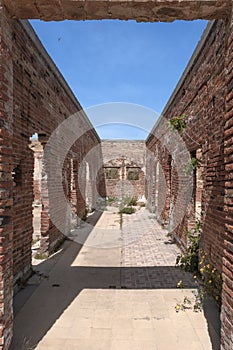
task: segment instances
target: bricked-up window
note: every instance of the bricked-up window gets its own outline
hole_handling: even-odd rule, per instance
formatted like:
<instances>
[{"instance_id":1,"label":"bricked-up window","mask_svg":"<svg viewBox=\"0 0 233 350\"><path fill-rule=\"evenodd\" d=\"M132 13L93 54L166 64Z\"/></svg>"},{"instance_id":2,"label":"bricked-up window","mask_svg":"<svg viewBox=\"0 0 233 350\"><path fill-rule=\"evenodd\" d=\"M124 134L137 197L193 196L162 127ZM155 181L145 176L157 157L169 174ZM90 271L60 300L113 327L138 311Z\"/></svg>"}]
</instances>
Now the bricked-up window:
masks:
<instances>
[{"instance_id":1,"label":"bricked-up window","mask_svg":"<svg viewBox=\"0 0 233 350\"><path fill-rule=\"evenodd\" d=\"M106 173L106 178L109 179L118 179L119 173L119 168L115 167L110 167L105 169Z\"/></svg>"},{"instance_id":2,"label":"bricked-up window","mask_svg":"<svg viewBox=\"0 0 233 350\"><path fill-rule=\"evenodd\" d=\"M127 180L139 180L139 169L137 168L128 168L127 176Z\"/></svg>"}]
</instances>

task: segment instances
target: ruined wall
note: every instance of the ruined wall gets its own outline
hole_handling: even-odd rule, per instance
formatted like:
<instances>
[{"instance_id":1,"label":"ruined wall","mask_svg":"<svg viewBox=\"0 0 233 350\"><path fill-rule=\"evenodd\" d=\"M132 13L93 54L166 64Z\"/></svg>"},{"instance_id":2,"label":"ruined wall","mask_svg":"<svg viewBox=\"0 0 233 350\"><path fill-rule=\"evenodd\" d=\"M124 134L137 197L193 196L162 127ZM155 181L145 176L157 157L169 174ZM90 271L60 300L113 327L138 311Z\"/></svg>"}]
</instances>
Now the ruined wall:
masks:
<instances>
[{"instance_id":1,"label":"ruined wall","mask_svg":"<svg viewBox=\"0 0 233 350\"><path fill-rule=\"evenodd\" d=\"M169 154L164 147L161 147L161 142L154 137L151 137L146 150L146 189L147 207L151 212L155 213L157 218L158 222L164 226L167 226L169 222L170 207L171 195L171 180L170 182L171 175L170 171L171 169L170 158Z\"/></svg>"},{"instance_id":2,"label":"ruined wall","mask_svg":"<svg viewBox=\"0 0 233 350\"><path fill-rule=\"evenodd\" d=\"M61 19L68 18L83 19L116 18L144 20L165 20L203 18L217 18L230 17L232 1L173 1L173 6L166 1L152 2L103 2L55 1L52 6L47 2L36 2L6 0L10 15L3 8L0 0L1 52L0 82L1 88L0 121L0 140L1 144L0 173L1 199L0 203L1 217L0 244L1 272L0 277L1 286L0 301L0 348L9 349L12 332L12 326L13 248L15 277L18 270L27 273L30 259L30 243L32 230L31 219L33 156L28 146L31 135L38 131L40 141L44 144L58 123L80 107L72 96L52 63L45 58L42 46L37 47L33 39L29 39L24 26L19 22L10 20L11 16L51 19ZM232 119L232 72L233 32L231 23L217 21L207 36L204 45L193 61L185 77L163 113L169 118L184 113L188 114L188 127L183 136L191 152L201 148L205 176L203 180L202 205L202 215L203 245L210 255L212 260L223 272L222 350L232 350L233 314L232 268L233 264L232 234L233 230L232 215L233 203L232 199L233 177L232 139L233 134ZM164 195L164 187L166 182L166 205L161 211L162 220L175 216L169 203L176 199L179 183L171 154L158 144L156 149L157 141L151 136L147 141L148 149L159 159L160 165L158 186L152 183L152 191L157 192L157 207L162 206L159 202ZM177 233L182 240L183 229L193 217L193 204ZM45 209L43 215L43 229L46 237L52 237L45 234L53 230ZM71 162L68 158L66 165L69 172ZM153 196L147 186L148 199ZM94 136L94 145L99 140ZM93 182L97 174L93 171ZM12 234L14 224L14 245ZM66 4L67 8L57 7ZM50 242L45 240L47 248ZM79 204L83 206L83 199ZM14 185L12 179L13 170Z\"/></svg>"},{"instance_id":3,"label":"ruined wall","mask_svg":"<svg viewBox=\"0 0 233 350\"><path fill-rule=\"evenodd\" d=\"M12 297L13 291L12 287L13 283L13 276L12 272L13 264L12 254L13 248L12 234L13 230L12 213L12 207L13 203L12 194L13 185L12 176L12 139L13 134L12 130L13 108L13 90L12 43L11 23L7 12L1 8L1 1L0 4L0 25L1 29L0 54L0 60L1 64L0 73L0 89L1 93L0 114L0 142L1 146L0 169L0 205L1 217L0 240L0 284L1 288L0 299L0 348L8 349L11 341L13 330L13 318Z\"/></svg>"},{"instance_id":4,"label":"ruined wall","mask_svg":"<svg viewBox=\"0 0 233 350\"><path fill-rule=\"evenodd\" d=\"M13 241L13 261L15 282L19 282L30 273L31 259L32 217L32 203L34 199L33 188L34 155L30 146L30 137L37 132L40 141L44 148L50 136L60 123L81 109L81 107L66 84L61 75L43 48L30 26L27 22L13 21L12 26L13 50L13 131L13 156L14 182L13 201L14 209L13 222L14 228ZM56 168L52 174L47 175L46 165L43 165L42 182L43 199L42 218L42 239L41 246L42 252L52 252L63 238L62 234L53 224L49 218L50 203L47 192L47 176L53 177L56 184ZM77 160L76 171L78 173L79 164L91 147L98 145L99 141L98 137L87 118L83 115L79 115L80 123L80 129L84 131L72 148L72 157ZM71 196L69 188L70 184L70 160L71 154L64 165L64 176L67 189L67 198ZM76 198L77 202L76 207L78 213L85 212L85 200L79 193ZM64 219L65 208L59 207L59 200L57 210L64 222L70 218ZM59 157L55 152L53 157Z\"/></svg>"},{"instance_id":5,"label":"ruined wall","mask_svg":"<svg viewBox=\"0 0 233 350\"><path fill-rule=\"evenodd\" d=\"M179 146L174 145L174 152L169 152L169 142L161 147L160 139L152 134L158 135L158 129L167 128L167 121L175 116L186 115L187 124L185 129L179 133L186 145L192 158L196 153L201 160L201 168L197 170L199 178L195 180L192 200L187 207L186 214L174 233L181 243L186 244L185 229L193 224L194 220L199 218L201 222L201 245L214 265L223 273L223 303L221 316L222 320L222 349L227 350L232 349L233 311L232 266L233 262L232 247L232 234L233 230L232 219L232 190L233 186L232 179L232 88L232 52L233 32L227 21L216 21L208 27L185 72L162 114L163 116L154 128L152 133L147 140L148 152L155 155L148 160L148 171L153 171L153 163L159 162L166 181L166 186L162 189L158 191L158 195L163 194L166 187L166 205L159 208L161 221L169 224L176 219L177 212L172 211L177 199L177 193L184 185L177 174L174 162L182 156L178 151ZM155 195L155 186L152 178L147 193L149 204L152 209ZM201 208L200 217L196 215L195 201L199 201ZM195 181L199 187L199 191L195 191ZM172 158L168 166L168 157Z\"/></svg>"},{"instance_id":6,"label":"ruined wall","mask_svg":"<svg viewBox=\"0 0 233 350\"><path fill-rule=\"evenodd\" d=\"M177 116L186 115L187 126L180 134L191 156L197 150L202 149L201 163L204 168L202 198L202 213L200 218L202 222L202 245L214 264L221 270L222 266L222 261L225 217L223 209L224 197L225 175L223 162L224 156L224 125L225 103L225 63L223 59L226 53L226 34L227 24L223 21L215 21L207 30L199 52L196 52L182 81L165 109L157 127L166 126L168 120ZM180 213L172 212L172 205L176 200L177 193L184 184L179 180L174 167L174 159L181 156L177 151L179 145L174 145L174 153L169 152L168 145L164 147L152 134L147 141L147 148L156 155L166 177L167 189L167 204L162 213L162 218L169 220L176 220L175 215ZM185 228L192 219L194 210L192 202L188 207L183 221L178 227L175 232L185 244Z\"/></svg>"},{"instance_id":7,"label":"ruined wall","mask_svg":"<svg viewBox=\"0 0 233 350\"><path fill-rule=\"evenodd\" d=\"M122 197L141 198L145 193L145 141L117 140L102 140L102 148L104 168L104 180L105 178L104 186L106 189L106 195L109 197L124 198Z\"/></svg>"},{"instance_id":8,"label":"ruined wall","mask_svg":"<svg viewBox=\"0 0 233 350\"><path fill-rule=\"evenodd\" d=\"M225 82L226 90L225 116L224 121L224 157L223 161L225 169L225 195L224 202L225 224L224 246L223 257L223 291L222 300L223 298L221 319L222 323L222 349L230 350L233 346L233 273L232 275L233 267L233 102L233 26L233 18L231 17L227 33L226 50L225 62L226 72Z\"/></svg>"},{"instance_id":9,"label":"ruined wall","mask_svg":"<svg viewBox=\"0 0 233 350\"><path fill-rule=\"evenodd\" d=\"M77 156L77 152L73 157L73 167L74 165L73 184L71 194L71 200L74 210L73 210L81 220L86 214L86 210L96 209L96 204L101 196L101 192L105 193L105 185L104 180L102 184L104 188L100 189L100 175L99 171L103 166L102 152L101 143L96 143L96 135L91 131L84 134L77 142L77 148L79 151L79 156Z\"/></svg>"}]
</instances>

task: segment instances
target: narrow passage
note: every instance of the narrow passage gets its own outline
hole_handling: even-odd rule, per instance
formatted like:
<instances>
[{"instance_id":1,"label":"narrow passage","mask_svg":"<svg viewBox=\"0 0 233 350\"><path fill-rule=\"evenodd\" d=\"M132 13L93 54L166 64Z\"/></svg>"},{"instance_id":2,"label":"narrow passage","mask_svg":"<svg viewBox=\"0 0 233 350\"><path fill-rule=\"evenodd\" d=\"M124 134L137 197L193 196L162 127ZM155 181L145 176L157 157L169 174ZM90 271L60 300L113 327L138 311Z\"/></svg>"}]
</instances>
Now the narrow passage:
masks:
<instances>
[{"instance_id":1,"label":"narrow passage","mask_svg":"<svg viewBox=\"0 0 233 350\"><path fill-rule=\"evenodd\" d=\"M169 241L166 231L159 226L153 215L143 208L131 215L124 215L122 229L116 208L109 207L107 211L103 212L93 229L87 229L96 218L97 213L88 218L87 226L82 228L71 238L75 241L66 241L61 250L48 260L40 263L34 268L41 273L33 276L25 289L15 297L15 310L14 339L11 350L57 350L61 349L74 350L168 350L172 349L187 350L211 350L212 346L208 332L208 327L218 339L212 325L208 325L203 313L195 313L191 310L176 313L175 305L183 300L184 296L192 297L194 286L192 276L174 267L178 248ZM178 280L183 280L184 289L176 289ZM83 246L80 242L85 242Z\"/></svg>"}]
</instances>

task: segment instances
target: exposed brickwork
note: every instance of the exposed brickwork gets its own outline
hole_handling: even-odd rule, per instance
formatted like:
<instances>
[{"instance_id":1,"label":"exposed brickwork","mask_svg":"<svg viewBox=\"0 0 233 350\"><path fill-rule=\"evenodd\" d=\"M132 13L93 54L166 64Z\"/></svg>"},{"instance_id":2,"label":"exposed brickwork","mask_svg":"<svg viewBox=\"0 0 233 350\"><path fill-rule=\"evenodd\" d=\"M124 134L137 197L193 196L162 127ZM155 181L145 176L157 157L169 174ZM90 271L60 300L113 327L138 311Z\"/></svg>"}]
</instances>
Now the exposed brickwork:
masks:
<instances>
[{"instance_id":1,"label":"exposed brickwork","mask_svg":"<svg viewBox=\"0 0 233 350\"><path fill-rule=\"evenodd\" d=\"M208 30L201 48L194 56L181 82L169 102L157 127L162 128L169 118L183 114L188 114L188 125L182 136L191 155L195 152L201 152L203 172L203 180L197 179L202 188L194 194L183 221L174 232L181 243L186 244L184 232L185 228L192 226L195 218L195 195L201 203L202 245L212 261L223 274L222 350L231 350L233 345L233 278L232 274L233 262L232 248L233 234L232 208L233 132L232 100L233 94L232 74L233 38L232 23L228 23L227 17L231 16L232 0L200 1L171 0L143 1L87 1L56 0L52 1L4 0L10 14L1 7L0 15L1 51L0 55L1 63L0 75L1 93L0 115L1 165L1 191L0 272L1 299L0 304L1 329L0 334L0 349L8 350L12 332L12 302L13 276L15 282L24 279L30 272L31 260L33 178L34 154L29 147L31 135L38 133L40 142L44 146L54 129L66 118L81 108L57 70L32 32L27 23L12 21L9 17L40 18L47 20L78 19L105 19L109 18L132 19L139 21L171 21L176 19L219 18ZM100 194L105 196L105 180L101 169L102 159L99 140L95 132L91 130L77 141L70 151L63 165L63 188L75 211L80 218L85 212L86 200L92 206ZM175 212L174 204L177 200L179 191L184 185L179 179L172 154L152 135L147 141L147 192L148 204L164 224L176 223L179 210L185 202L185 198L181 199ZM42 251L51 252L63 237L49 219L50 204L48 194L46 164L43 164L41 186L43 197L42 224ZM62 223L69 224L68 213L64 213L64 209L61 205L58 210ZM180 148L174 148L174 158L181 156ZM97 150L98 157L92 154L85 156L95 146ZM130 159L128 165L133 165L138 164L138 160ZM107 190L116 186L107 182ZM144 191L142 182L137 190ZM82 124L89 123L84 116ZM174 140L170 139L170 145L175 145ZM139 167L144 167L145 159Z\"/></svg>"},{"instance_id":2,"label":"exposed brickwork","mask_svg":"<svg viewBox=\"0 0 233 350\"><path fill-rule=\"evenodd\" d=\"M147 166L147 171L146 192L148 201L147 205L150 210L155 213L158 221L163 225L167 225L169 221L170 203L171 186L170 179L170 171L171 164L169 163L170 159L167 151L162 147L160 143L157 139L153 138L149 144L147 148L146 162Z\"/></svg>"},{"instance_id":3,"label":"exposed brickwork","mask_svg":"<svg viewBox=\"0 0 233 350\"><path fill-rule=\"evenodd\" d=\"M39 195L37 190L33 194L34 152L30 147L31 143L30 138L33 134L38 133L39 141L44 148L50 136L57 126L69 116L81 110L81 107L55 66L45 51L27 22L14 21L10 20L7 13L1 8L1 69L0 73L1 95L1 185L1 204L2 222L0 243L1 257L1 319L0 348L7 349L11 338L12 328L12 289L14 284L16 289L31 273L31 245L33 229L32 224L32 202ZM68 201L71 197L71 169L70 164L71 158L82 160L91 148L95 147L100 152L99 138L83 112L80 121L80 130L84 130L84 135L73 145L63 166L63 178ZM41 193L42 194L41 251L50 254L64 237L49 219L50 207L47 184L47 169L42 159ZM78 193L76 200L77 215L85 212L85 198L82 198L82 193ZM58 202L58 213L69 229L69 216L65 215L62 207ZM96 161L91 162L93 167L102 160L100 153ZM92 199L96 201L97 195L93 188ZM79 169L76 161L74 172L78 173ZM56 172L53 177L56 181Z\"/></svg>"},{"instance_id":4,"label":"exposed brickwork","mask_svg":"<svg viewBox=\"0 0 233 350\"><path fill-rule=\"evenodd\" d=\"M211 30L207 35L204 45L197 56L186 77L173 99L166 108L163 114L165 117L160 120L160 124L166 124L170 118L184 114L187 114L187 126L182 134L183 139L191 156L194 150L202 149L202 163L204 168L204 172L202 198L202 229L203 231L202 242L203 247L210 256L214 264L221 270L222 266L222 261L224 228L223 223L225 222L223 209L224 193L224 168L223 163L224 135L223 124L225 109L225 98L224 94L225 88L225 68L223 58L225 55L225 45L223 45L226 39L226 24L222 21L216 21ZM174 153L170 155L167 149L152 137L148 139L147 146L151 152L155 152L157 146L158 159L163 169L165 175L167 186L167 192L166 205L161 215L163 220L166 222L170 220L176 221L176 216L179 212L175 213L172 209L172 205L176 200L177 194L180 189L182 184L177 175L174 165L178 145L174 145ZM193 202L187 207L187 213L182 224L177 228L176 233L180 239L185 245L185 236L183 234L188 224L192 221L192 216L194 211ZM165 190L161 188L158 197ZM169 160L169 156L173 158Z\"/></svg>"},{"instance_id":5,"label":"exposed brickwork","mask_svg":"<svg viewBox=\"0 0 233 350\"><path fill-rule=\"evenodd\" d=\"M14 149L14 168L19 168L21 183L15 186L14 191L14 203L15 213L14 217L15 227L14 239L15 265L15 275L27 266L30 267L31 222L31 205L33 198L32 186L33 176L33 165L34 159L32 150L28 147L29 143L29 139L34 133L38 133L39 139L44 146L50 135L57 125L67 118L82 108L75 99L70 91L62 81L61 77L54 67L51 68L49 61L45 53L40 52L40 47L36 38L32 39L28 36L29 29L27 22L24 26L18 21L13 21L14 58L13 62L14 72L14 120L15 120L13 149ZM46 199L46 168L44 168L45 173L42 176L42 195L43 199L42 222L42 251L51 251L55 249L57 244L61 239L60 234L48 218L49 208L49 203ZM94 132L91 142L84 137L78 141L73 148L74 156L77 152L79 158L84 156L92 146L99 142L98 138ZM85 211L85 200L80 196L77 202L79 212ZM22 231L24 231L25 240L22 240ZM66 168L68 174L70 169ZM21 260L23 255L24 261Z\"/></svg>"},{"instance_id":6,"label":"exposed brickwork","mask_svg":"<svg viewBox=\"0 0 233 350\"><path fill-rule=\"evenodd\" d=\"M233 79L233 65L232 61L233 55L233 23L231 18L227 34L227 50L225 63L227 68L226 71L226 99L225 122L224 133L225 131L224 151L225 155L224 159L226 178L225 187L224 210L226 217L224 242L223 263L223 296L221 320L222 322L222 350L230 350L233 346L233 273L232 275L233 267L233 189L233 127L233 110L232 105L233 91L233 87L232 83Z\"/></svg>"},{"instance_id":7,"label":"exposed brickwork","mask_svg":"<svg viewBox=\"0 0 233 350\"><path fill-rule=\"evenodd\" d=\"M102 186L106 189L106 195L109 197L114 197L119 198L128 197L140 199L145 193L145 153L146 149L144 141L111 140L106 141L102 141L102 150L104 167L105 179ZM108 178L107 173L108 169L115 169L117 173L116 178ZM131 179L129 172L135 170L138 174L138 179Z\"/></svg>"},{"instance_id":8,"label":"exposed brickwork","mask_svg":"<svg viewBox=\"0 0 233 350\"><path fill-rule=\"evenodd\" d=\"M188 115L186 128L181 134L191 156L202 157L202 167L197 173L197 179L193 182L199 186L199 190L194 190L192 202L188 205L186 213L182 222L174 232L179 241L185 245L186 241L185 229L193 225L195 218L195 199L201 206L201 228L202 232L201 241L202 246L212 261L223 274L224 283L223 292L222 323L222 349L231 350L233 343L233 309L232 266L233 262L232 247L232 233L233 229L232 222L232 134L232 83L232 28L225 21L216 21L206 32L204 41L200 45L200 50L197 50L185 74L167 105L159 122L155 128L154 132L163 125L165 125L170 118L184 114ZM147 141L148 153L155 155L148 158L148 171L154 173L153 167L156 161L160 162L166 181L166 186L157 188L158 198L166 192L165 205L161 208L159 204L157 208L161 221L165 223L175 221L177 213L172 210L177 199L177 194L183 185L176 172L173 159L168 165L168 159L170 154L174 160L179 154L174 144L174 153L169 152L165 146L161 147L160 142L152 134ZM150 186L147 188L149 205L153 210L153 203L155 196L155 180L152 175Z\"/></svg>"},{"instance_id":9,"label":"exposed brickwork","mask_svg":"<svg viewBox=\"0 0 233 350\"><path fill-rule=\"evenodd\" d=\"M4 0L5 4L13 16L20 18L39 18L45 20L56 20L73 19L77 20L96 19L121 19L123 20L134 19L138 21L173 21L177 19L208 19L223 18L227 16L231 8L231 0L215 0L211 1L201 0L157 0L149 1L137 0L133 1L129 0L106 0L98 1L88 0L84 1L78 0L75 1L71 0L38 0L34 1L26 0Z\"/></svg>"},{"instance_id":10,"label":"exposed brickwork","mask_svg":"<svg viewBox=\"0 0 233 350\"><path fill-rule=\"evenodd\" d=\"M11 340L13 327L12 294L13 280L12 269L13 265L12 254L13 248L12 235L13 231L12 214L12 193L13 185L11 173L12 167L12 139L13 133L12 129L13 113L13 76L12 53L12 48L11 37L12 33L11 22L8 18L8 13L2 7L2 3L0 0L0 29L1 33L0 46L0 60L1 64L0 73L0 89L1 93L0 114L0 141L1 147L0 170L1 179L0 184L1 188L0 193L1 200L0 203L1 217L0 240L0 286L1 290L0 295L0 348L8 348Z\"/></svg>"}]
</instances>

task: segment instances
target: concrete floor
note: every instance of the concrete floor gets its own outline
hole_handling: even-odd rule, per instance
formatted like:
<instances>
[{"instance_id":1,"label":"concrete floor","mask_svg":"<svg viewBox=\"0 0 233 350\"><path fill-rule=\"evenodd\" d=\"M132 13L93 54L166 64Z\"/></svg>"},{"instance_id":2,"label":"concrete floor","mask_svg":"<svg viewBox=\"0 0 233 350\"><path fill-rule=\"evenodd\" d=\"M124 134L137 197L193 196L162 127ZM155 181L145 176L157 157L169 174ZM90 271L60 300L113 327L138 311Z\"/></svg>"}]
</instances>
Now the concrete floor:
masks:
<instances>
[{"instance_id":1,"label":"concrete floor","mask_svg":"<svg viewBox=\"0 0 233 350\"><path fill-rule=\"evenodd\" d=\"M15 311L14 338L11 350L57 350L61 349L74 350L125 350L168 350L172 349L187 350L207 350L219 348L218 329L218 315L213 305L207 307L207 311L196 313L190 310L176 313L175 305L183 300L184 296L193 297L193 284L191 276L174 267L178 247L168 241L165 230L161 229L153 217L144 208L130 216L124 216L122 231L120 227L118 214L110 208L101 216L92 230L83 228L74 234L73 239L77 242L69 241L65 242L63 249L48 260L35 265L37 272L29 282L28 287L18 294L15 299ZM182 278L187 289L177 289L176 284ZM90 224L98 219L94 213L93 218L88 219ZM76 243L81 240L85 241L84 245Z\"/></svg>"}]
</instances>

